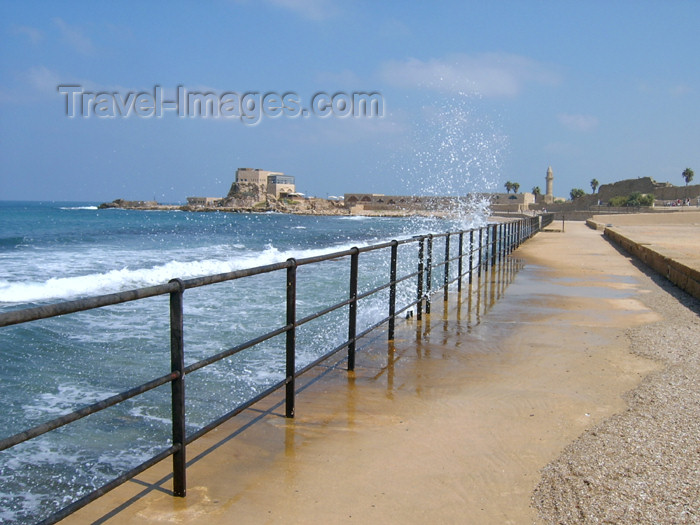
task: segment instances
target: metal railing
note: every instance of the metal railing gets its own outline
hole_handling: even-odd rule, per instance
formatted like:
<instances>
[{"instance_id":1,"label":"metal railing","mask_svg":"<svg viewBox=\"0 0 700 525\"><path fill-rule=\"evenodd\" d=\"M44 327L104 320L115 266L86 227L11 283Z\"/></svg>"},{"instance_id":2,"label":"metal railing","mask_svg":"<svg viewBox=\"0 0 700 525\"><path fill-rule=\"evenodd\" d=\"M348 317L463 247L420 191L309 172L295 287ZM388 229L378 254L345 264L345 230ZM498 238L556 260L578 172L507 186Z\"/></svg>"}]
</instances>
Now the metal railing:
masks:
<instances>
[{"instance_id":1,"label":"metal railing","mask_svg":"<svg viewBox=\"0 0 700 525\"><path fill-rule=\"evenodd\" d=\"M139 474L169 456L173 456L173 494L182 498L186 493L186 446L190 443L283 387L285 391L285 416L291 418L295 411L295 379L342 350L347 348L347 370L354 370L357 341L382 325L387 324L388 340L394 340L396 317L415 307L417 320L430 313L432 296L442 287L446 302L450 285L456 282L459 292L466 277L471 285L474 273L479 277L535 233L552 222L552 213L468 230L424 235L302 259L293 259L263 266L185 280L174 279L165 284L8 312L0 314L0 327L4 327L169 294L170 336L170 372L127 390L0 440L0 452L167 384L171 383L172 444L157 454L46 518L41 523L55 523ZM276 329L198 361L185 367L183 315L184 292L190 289L280 271L286 271L286 324ZM286 361L284 378L191 434L186 435L185 418L185 377L189 374L282 334L285 338ZM350 270L348 298L302 318L297 318L297 269L302 266L349 258ZM296 329L302 325L347 306L347 340L300 368L296 368ZM389 281L362 293L358 293L359 258L362 253L390 250ZM388 289L388 316L359 332L357 328L358 301ZM397 277L399 245L417 243L417 271ZM397 284L416 280L416 299L397 306ZM437 239L444 239L444 255L438 261L433 245ZM433 271L442 272L443 280L436 284ZM449 268L456 262L457 270L453 279ZM455 238L458 242L455 255L452 242Z\"/></svg>"}]
</instances>

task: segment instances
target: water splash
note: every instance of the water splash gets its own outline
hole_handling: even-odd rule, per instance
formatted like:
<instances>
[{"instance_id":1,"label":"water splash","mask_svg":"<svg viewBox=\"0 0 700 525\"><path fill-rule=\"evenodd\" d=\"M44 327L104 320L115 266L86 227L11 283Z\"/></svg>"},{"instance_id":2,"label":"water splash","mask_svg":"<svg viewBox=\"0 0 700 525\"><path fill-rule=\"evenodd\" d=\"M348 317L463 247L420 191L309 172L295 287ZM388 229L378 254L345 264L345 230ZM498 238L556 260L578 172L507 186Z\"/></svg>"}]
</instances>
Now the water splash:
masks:
<instances>
[{"instance_id":1,"label":"water splash","mask_svg":"<svg viewBox=\"0 0 700 525\"><path fill-rule=\"evenodd\" d=\"M461 228L477 227L485 224L489 213L489 201L485 194L495 191L499 184L503 156L508 144L507 138L495 121L479 109L477 96L460 94L423 107L422 112L424 119L415 129L412 152L402 155L405 160L400 163L401 181L409 192L420 195L453 197L450 213L462 223Z\"/></svg>"}]
</instances>

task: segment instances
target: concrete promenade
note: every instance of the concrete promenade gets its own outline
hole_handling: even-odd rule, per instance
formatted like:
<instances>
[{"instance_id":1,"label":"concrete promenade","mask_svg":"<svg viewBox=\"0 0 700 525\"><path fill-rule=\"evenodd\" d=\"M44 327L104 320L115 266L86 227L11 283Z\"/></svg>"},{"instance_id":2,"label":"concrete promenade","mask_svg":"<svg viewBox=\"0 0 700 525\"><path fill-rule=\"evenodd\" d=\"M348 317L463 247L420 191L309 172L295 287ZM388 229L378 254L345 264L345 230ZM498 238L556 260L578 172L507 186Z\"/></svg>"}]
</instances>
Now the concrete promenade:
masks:
<instances>
[{"instance_id":1,"label":"concrete promenade","mask_svg":"<svg viewBox=\"0 0 700 525\"><path fill-rule=\"evenodd\" d=\"M584 434L594 440L596 429L629 410L629 393L668 368L662 356L634 355L629 333L668 322L665 304L647 299L669 294L602 237L602 233L579 223L566 223L565 232L541 232L514 253L515 258L477 280L459 296L453 292L448 303L435 299L432 314L419 324L415 319L403 322L393 345L378 337L358 357L356 372L350 374L338 367L319 370L311 382L302 380L294 420L282 418L283 408L268 400L189 446L188 495L185 499L170 496L169 460L153 468L70 517L64 523L142 524L147 523L432 523L517 524L542 522L538 508L547 522L592 523L596 506L610 493L621 497L598 512L619 518L615 523L635 523L658 507L669 523L692 523L699 477L693 476L694 441L676 452L691 471L674 477L681 480L691 496L676 487L674 505L667 504L663 492L648 491L657 503L634 514L629 505L645 506L643 498L616 490L616 479L585 478L567 468L579 461L596 471L599 457L575 446ZM689 329L683 338L698 340L697 303L690 303L671 315ZM626 457L622 443L619 451L595 452L612 460ZM676 423L675 433L693 432ZM600 498L585 500L586 490ZM697 422L697 409L687 416Z\"/></svg>"}]
</instances>

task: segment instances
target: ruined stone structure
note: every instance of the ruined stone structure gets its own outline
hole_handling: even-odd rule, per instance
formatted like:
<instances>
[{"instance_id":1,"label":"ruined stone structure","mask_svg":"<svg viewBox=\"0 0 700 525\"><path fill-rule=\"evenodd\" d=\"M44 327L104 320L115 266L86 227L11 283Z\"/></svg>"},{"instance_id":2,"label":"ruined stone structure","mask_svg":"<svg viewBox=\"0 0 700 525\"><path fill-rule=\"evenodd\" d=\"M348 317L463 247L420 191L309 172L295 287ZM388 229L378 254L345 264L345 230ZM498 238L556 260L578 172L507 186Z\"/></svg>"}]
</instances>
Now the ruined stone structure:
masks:
<instances>
[{"instance_id":1,"label":"ruined stone structure","mask_svg":"<svg viewBox=\"0 0 700 525\"><path fill-rule=\"evenodd\" d=\"M657 205L661 205L667 201L672 201L689 199L694 202L700 195L700 185L684 186L676 186L667 182L656 182L652 177L642 177L635 179L628 179L600 186L597 197L602 202L607 202L612 198L618 196L625 196L637 192L644 194L653 194L657 202Z\"/></svg>"},{"instance_id":2,"label":"ruined stone structure","mask_svg":"<svg viewBox=\"0 0 700 525\"><path fill-rule=\"evenodd\" d=\"M199 207L214 207L221 206L223 202L224 198L210 197L187 197L187 202L188 206Z\"/></svg>"},{"instance_id":3,"label":"ruined stone structure","mask_svg":"<svg viewBox=\"0 0 700 525\"><path fill-rule=\"evenodd\" d=\"M239 168L236 172L236 178L224 200L224 205L253 205L260 202L267 202L271 200L275 200L296 194L294 177L280 172L273 172L259 169L245 168Z\"/></svg>"},{"instance_id":4,"label":"ruined stone structure","mask_svg":"<svg viewBox=\"0 0 700 525\"><path fill-rule=\"evenodd\" d=\"M650 177L642 177L635 179L628 179L609 184L604 184L599 187L597 194L597 198L603 202L607 202L612 198L618 196L625 196L637 192L644 194L653 194L659 199L658 193L665 188L674 188L674 186L668 182L662 183L658 183Z\"/></svg>"}]
</instances>

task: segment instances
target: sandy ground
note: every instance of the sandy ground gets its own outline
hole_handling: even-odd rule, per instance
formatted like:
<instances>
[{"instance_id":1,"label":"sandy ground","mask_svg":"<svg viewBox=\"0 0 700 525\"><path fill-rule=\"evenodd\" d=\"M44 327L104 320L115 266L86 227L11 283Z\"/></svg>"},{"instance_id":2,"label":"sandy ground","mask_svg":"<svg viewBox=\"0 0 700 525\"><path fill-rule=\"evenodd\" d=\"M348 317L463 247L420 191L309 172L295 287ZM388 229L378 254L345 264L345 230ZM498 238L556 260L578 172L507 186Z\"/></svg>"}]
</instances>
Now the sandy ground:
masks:
<instances>
[{"instance_id":1,"label":"sandy ground","mask_svg":"<svg viewBox=\"0 0 700 525\"><path fill-rule=\"evenodd\" d=\"M577 508L579 489L594 485L600 494L616 491L615 479L583 478L578 465L599 464L582 443L614 417L630 413L631 392L647 377L661 377L669 365L657 355L632 355L629 349L646 336L647 327L664 326L666 304L651 298L668 296L596 232L579 223L567 223L565 233L540 233L516 252L525 264L503 265L447 304L436 300L429 320L404 323L393 346L378 338L359 355L356 373L329 368L298 395L295 420L280 417L284 407L264 405L248 411L188 448L188 497L172 498L167 464L159 465L70 517L64 523L418 523L580 523L598 523ZM616 449L605 451L615 462ZM671 509L681 521L681 507ZM697 323L688 330L697 337ZM627 442L623 431L618 447Z\"/></svg>"}]
</instances>

